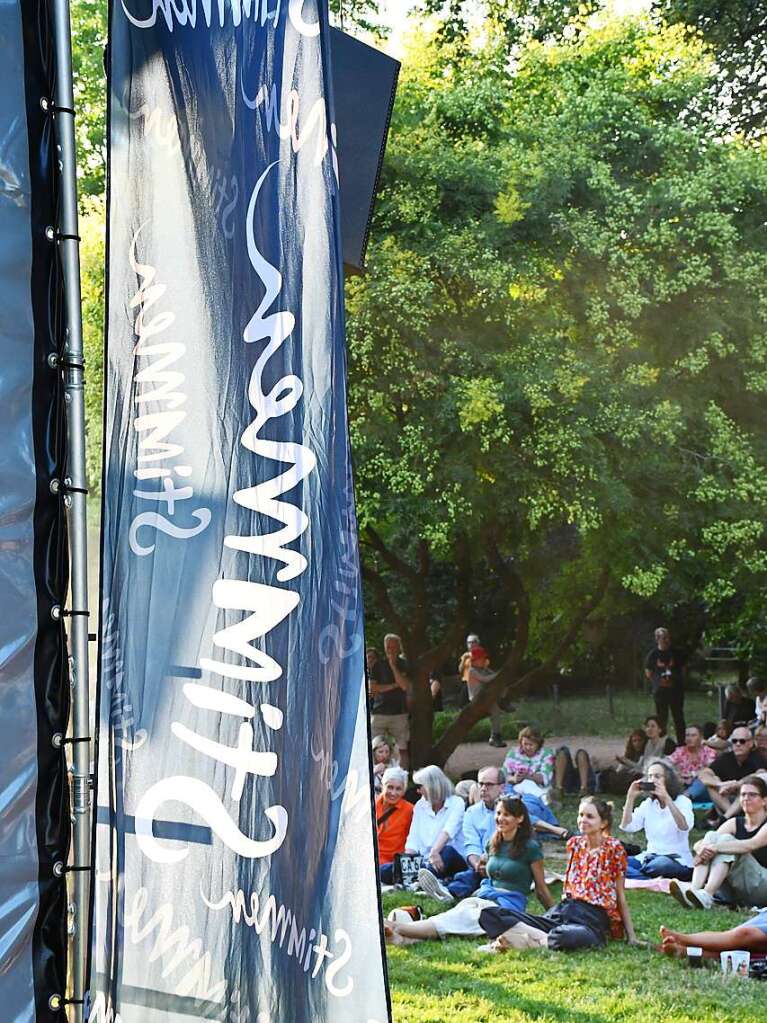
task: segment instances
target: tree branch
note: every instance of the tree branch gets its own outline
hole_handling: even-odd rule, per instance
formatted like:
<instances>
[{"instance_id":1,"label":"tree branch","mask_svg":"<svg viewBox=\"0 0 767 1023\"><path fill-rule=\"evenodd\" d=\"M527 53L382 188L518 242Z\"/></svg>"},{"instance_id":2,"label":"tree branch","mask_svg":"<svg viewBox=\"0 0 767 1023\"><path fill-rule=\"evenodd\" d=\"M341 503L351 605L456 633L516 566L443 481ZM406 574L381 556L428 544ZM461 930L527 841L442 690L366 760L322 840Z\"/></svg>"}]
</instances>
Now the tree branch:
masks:
<instances>
[{"instance_id":1,"label":"tree branch","mask_svg":"<svg viewBox=\"0 0 767 1023\"><path fill-rule=\"evenodd\" d=\"M405 620L395 609L385 582L381 575L363 561L361 565L362 578L369 583L374 593L376 601L385 621L390 622L393 628L395 628L402 639L406 649L410 646L410 633Z\"/></svg>"}]
</instances>

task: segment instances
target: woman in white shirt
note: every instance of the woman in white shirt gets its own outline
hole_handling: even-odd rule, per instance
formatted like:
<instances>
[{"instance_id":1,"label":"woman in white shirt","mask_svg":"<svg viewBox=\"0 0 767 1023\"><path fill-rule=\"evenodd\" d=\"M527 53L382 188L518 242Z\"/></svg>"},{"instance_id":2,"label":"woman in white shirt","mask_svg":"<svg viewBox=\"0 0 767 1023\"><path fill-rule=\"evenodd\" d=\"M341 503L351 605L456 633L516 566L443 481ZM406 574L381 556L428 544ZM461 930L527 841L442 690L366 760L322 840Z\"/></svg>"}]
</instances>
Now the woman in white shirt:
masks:
<instances>
[{"instance_id":1,"label":"woman in white shirt","mask_svg":"<svg viewBox=\"0 0 767 1023\"><path fill-rule=\"evenodd\" d=\"M450 877L468 868L463 853L463 836L462 827L465 805L460 796L454 795L453 785L440 768L433 764L413 773L413 779L421 797L415 805L411 826L406 842L405 854L420 854L424 860L424 866L440 878Z\"/></svg>"},{"instance_id":2,"label":"woman in white shirt","mask_svg":"<svg viewBox=\"0 0 767 1023\"><path fill-rule=\"evenodd\" d=\"M634 833L644 830L647 842L647 849L635 857L629 857L626 878L643 879L663 877L686 881L692 877L693 859L689 844L689 836L694 823L692 803L689 798L681 794L681 782L673 770L663 761L655 760L648 765L644 779L636 779L629 788L620 826L624 832ZM645 793L649 796L635 808L635 802Z\"/></svg>"}]
</instances>

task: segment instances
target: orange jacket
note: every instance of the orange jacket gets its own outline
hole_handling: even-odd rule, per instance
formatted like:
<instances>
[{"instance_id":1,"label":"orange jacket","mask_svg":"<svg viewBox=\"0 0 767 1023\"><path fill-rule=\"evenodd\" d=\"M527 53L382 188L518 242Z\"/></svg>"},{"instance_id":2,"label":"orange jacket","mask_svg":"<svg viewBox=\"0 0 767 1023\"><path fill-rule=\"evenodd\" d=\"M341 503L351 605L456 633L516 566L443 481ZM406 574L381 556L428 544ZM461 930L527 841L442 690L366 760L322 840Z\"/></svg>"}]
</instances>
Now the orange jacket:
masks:
<instances>
[{"instance_id":1,"label":"orange jacket","mask_svg":"<svg viewBox=\"0 0 767 1023\"><path fill-rule=\"evenodd\" d=\"M396 853L402 853L405 848L405 843L410 827L413 814L413 805L403 798L395 805L394 811L381 825L377 825L377 833L380 864L391 863ZM377 822L389 808L389 804L384 803L384 795L379 795L374 802Z\"/></svg>"}]
</instances>

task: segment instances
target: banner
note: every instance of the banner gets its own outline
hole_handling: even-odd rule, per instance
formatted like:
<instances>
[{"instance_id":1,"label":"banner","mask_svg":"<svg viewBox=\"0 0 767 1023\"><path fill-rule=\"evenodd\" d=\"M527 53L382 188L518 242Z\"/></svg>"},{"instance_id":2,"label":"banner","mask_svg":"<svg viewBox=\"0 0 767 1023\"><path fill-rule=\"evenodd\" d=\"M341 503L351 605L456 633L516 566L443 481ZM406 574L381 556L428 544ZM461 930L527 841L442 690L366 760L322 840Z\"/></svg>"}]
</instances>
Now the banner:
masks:
<instances>
[{"instance_id":1,"label":"banner","mask_svg":"<svg viewBox=\"0 0 767 1023\"><path fill-rule=\"evenodd\" d=\"M100 645L98 784L90 1019L135 1023L201 1019L258 1023L371 1023L389 1018L376 880L363 658L362 613L345 398L345 358L337 180L326 10L310 0L202 0L121 0L111 10L108 242L108 313Z\"/></svg>"},{"instance_id":2,"label":"banner","mask_svg":"<svg viewBox=\"0 0 767 1023\"><path fill-rule=\"evenodd\" d=\"M54 312L60 307L61 283L55 241L45 231L55 224L55 183L53 171L51 91L51 31L45 5L17 0L0 0L0 261L0 601L0 985L3 1022L28 1023L61 1020L60 1003L65 994L67 901L64 869L69 851L68 791L62 739L67 729L69 684L62 612L67 590L66 547L63 500L63 382L60 371L48 361L63 348L63 334Z\"/></svg>"}]
</instances>

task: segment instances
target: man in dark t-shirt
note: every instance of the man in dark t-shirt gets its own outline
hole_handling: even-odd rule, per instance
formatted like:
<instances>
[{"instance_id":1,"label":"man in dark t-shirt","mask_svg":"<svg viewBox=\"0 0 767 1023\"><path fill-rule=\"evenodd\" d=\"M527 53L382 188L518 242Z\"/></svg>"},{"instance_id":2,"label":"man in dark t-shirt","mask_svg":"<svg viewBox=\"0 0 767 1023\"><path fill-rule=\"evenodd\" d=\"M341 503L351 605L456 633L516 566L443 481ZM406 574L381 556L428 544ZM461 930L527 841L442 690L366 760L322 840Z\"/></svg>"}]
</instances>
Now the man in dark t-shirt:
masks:
<instances>
[{"instance_id":1,"label":"man in dark t-shirt","mask_svg":"<svg viewBox=\"0 0 767 1023\"><path fill-rule=\"evenodd\" d=\"M410 687L408 663L402 653L401 642L398 636L389 633L384 640L385 659L377 658L368 667L370 687L373 735L384 735L393 737L397 746L400 765L406 770L408 765L408 747L410 735L409 727L408 698Z\"/></svg>"},{"instance_id":2,"label":"man in dark t-shirt","mask_svg":"<svg viewBox=\"0 0 767 1023\"><path fill-rule=\"evenodd\" d=\"M645 675L651 684L657 716L665 732L670 710L672 715L678 745L683 745L685 740L684 695L684 677L686 670L686 659L682 651L672 647L669 630L659 627L655 632L656 647L647 656L645 664Z\"/></svg>"},{"instance_id":3,"label":"man in dark t-shirt","mask_svg":"<svg viewBox=\"0 0 767 1023\"><path fill-rule=\"evenodd\" d=\"M730 739L732 750L721 753L710 766L699 771L698 777L707 787L711 800L722 812L726 813L737 795L742 779L764 769L763 759L755 750L752 736L748 727L740 725L733 730Z\"/></svg>"}]
</instances>

